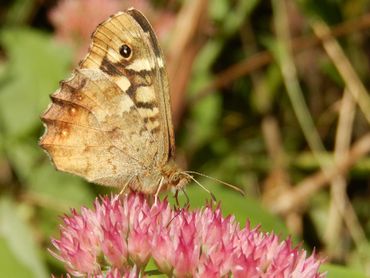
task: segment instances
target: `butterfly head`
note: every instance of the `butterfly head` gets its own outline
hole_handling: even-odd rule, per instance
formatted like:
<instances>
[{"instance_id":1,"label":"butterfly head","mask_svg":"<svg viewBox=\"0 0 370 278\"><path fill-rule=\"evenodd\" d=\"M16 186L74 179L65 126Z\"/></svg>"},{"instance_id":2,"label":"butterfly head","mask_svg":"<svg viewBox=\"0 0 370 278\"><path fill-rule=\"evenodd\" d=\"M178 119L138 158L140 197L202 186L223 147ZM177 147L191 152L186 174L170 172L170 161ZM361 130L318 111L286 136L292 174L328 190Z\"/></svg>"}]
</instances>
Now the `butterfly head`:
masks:
<instances>
[{"instance_id":1,"label":"butterfly head","mask_svg":"<svg viewBox=\"0 0 370 278\"><path fill-rule=\"evenodd\" d=\"M178 189L184 188L185 185L189 183L190 179L189 175L186 174L180 171L177 171L170 175L168 179L169 183L171 186L172 187Z\"/></svg>"},{"instance_id":2,"label":"butterfly head","mask_svg":"<svg viewBox=\"0 0 370 278\"><path fill-rule=\"evenodd\" d=\"M191 176L182 170L176 163L171 160L169 163L162 168L162 176L165 177L168 188L172 188L179 189L184 188L185 185L188 184L191 179Z\"/></svg>"}]
</instances>

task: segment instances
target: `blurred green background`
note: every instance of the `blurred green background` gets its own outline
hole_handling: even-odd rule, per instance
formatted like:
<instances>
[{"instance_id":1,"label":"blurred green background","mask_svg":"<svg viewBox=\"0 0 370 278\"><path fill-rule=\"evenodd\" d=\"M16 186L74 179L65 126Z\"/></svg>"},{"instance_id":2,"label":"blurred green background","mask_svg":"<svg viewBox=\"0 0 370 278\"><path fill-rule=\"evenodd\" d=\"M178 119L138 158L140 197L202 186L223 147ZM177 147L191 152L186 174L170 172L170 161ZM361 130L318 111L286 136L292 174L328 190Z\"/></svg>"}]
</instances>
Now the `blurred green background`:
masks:
<instances>
[{"instance_id":1,"label":"blurred green background","mask_svg":"<svg viewBox=\"0 0 370 278\"><path fill-rule=\"evenodd\" d=\"M55 171L46 154L36 145L43 132L40 116L50 101L48 96L58 88L58 82L64 79L86 53L91 33L99 22L117 11L133 6L143 12L153 24L165 53L171 88L174 122L176 127L177 159L184 168L200 172L238 186L246 192L245 197L210 179L196 177L203 185L210 189L222 205L225 214L234 214L243 225L248 218L253 225L261 225L263 230L276 232L283 237L291 235L296 243L303 242L309 253L314 249L328 261L322 270L329 270L329 277L370 277L370 157L370 98L367 88L370 83L369 71L370 53L370 2L364 0L282 1L236 0L164 0L160 1L138 0L127 1L109 0L72 0L68 1L8 0L0 3L0 265L0 277L43 277L64 272L62 265L49 254L50 237L58 237L59 216L81 206L90 206L97 194L109 194L109 189L86 183L83 179ZM192 207L201 207L210 196L192 183L186 189Z\"/></svg>"}]
</instances>

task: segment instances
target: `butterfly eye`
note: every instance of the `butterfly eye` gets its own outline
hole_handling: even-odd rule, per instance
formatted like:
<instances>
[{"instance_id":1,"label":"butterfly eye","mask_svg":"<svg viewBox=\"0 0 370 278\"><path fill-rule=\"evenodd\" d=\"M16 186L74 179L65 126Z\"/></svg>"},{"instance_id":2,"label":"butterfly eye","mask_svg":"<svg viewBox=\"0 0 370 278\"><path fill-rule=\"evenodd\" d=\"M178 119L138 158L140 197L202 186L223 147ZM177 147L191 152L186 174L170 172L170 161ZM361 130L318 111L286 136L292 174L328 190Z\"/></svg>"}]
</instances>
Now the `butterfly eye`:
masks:
<instances>
[{"instance_id":1,"label":"butterfly eye","mask_svg":"<svg viewBox=\"0 0 370 278\"><path fill-rule=\"evenodd\" d=\"M172 186L173 185L177 185L179 183L180 179L179 175L173 175L171 179Z\"/></svg>"},{"instance_id":2,"label":"butterfly eye","mask_svg":"<svg viewBox=\"0 0 370 278\"><path fill-rule=\"evenodd\" d=\"M119 52L120 53L122 57L126 58L126 59L130 57L132 52L131 48L126 44L124 44L120 47Z\"/></svg>"}]
</instances>

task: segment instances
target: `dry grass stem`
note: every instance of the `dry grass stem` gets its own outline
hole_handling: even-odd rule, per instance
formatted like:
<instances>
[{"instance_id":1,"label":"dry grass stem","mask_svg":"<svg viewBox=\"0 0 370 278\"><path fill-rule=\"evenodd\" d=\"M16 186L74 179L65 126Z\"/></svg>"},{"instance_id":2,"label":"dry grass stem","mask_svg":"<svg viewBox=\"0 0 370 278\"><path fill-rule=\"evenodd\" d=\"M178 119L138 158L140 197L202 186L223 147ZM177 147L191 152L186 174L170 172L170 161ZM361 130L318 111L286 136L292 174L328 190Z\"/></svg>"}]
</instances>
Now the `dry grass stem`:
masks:
<instances>
[{"instance_id":1,"label":"dry grass stem","mask_svg":"<svg viewBox=\"0 0 370 278\"><path fill-rule=\"evenodd\" d=\"M341 160L335 165L328 167L325 171L321 170L300 182L291 190L283 194L275 199L275 202L270 204L270 209L272 212L285 215L287 213L292 210L296 210L301 209L303 204L306 204L312 195L325 186L339 175L345 175L358 160L367 155L370 151L370 132L369 132L356 141L348 152L342 156Z\"/></svg>"},{"instance_id":2,"label":"dry grass stem","mask_svg":"<svg viewBox=\"0 0 370 278\"><path fill-rule=\"evenodd\" d=\"M338 175L331 184L331 200L327 225L324 237L326 244L328 253L330 257L340 257L342 252L341 247L338 243L342 232L342 228L343 219L348 219L348 210L346 210L347 200L346 189L347 185L345 176ZM348 90L345 90L342 98L335 140L334 160L337 164L341 159L348 151L350 144L354 118L356 109L354 100ZM358 227L358 225L354 225L351 227Z\"/></svg>"},{"instance_id":3,"label":"dry grass stem","mask_svg":"<svg viewBox=\"0 0 370 278\"><path fill-rule=\"evenodd\" d=\"M350 62L342 49L337 41L330 34L330 30L328 26L322 21L317 20L311 24L314 31L317 36L321 39L323 43L323 47L341 75L348 89L359 106L366 119L370 124L370 98L368 94L367 90L359 78Z\"/></svg>"}]
</instances>

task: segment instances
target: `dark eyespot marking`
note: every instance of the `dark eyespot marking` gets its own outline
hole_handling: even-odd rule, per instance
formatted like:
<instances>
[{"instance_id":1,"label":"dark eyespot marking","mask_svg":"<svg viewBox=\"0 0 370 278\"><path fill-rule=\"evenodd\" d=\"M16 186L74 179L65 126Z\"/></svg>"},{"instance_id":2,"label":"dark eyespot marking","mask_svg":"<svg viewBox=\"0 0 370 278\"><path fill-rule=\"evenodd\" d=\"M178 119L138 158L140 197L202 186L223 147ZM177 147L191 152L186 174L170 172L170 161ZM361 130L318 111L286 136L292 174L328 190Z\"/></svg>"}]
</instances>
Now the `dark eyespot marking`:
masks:
<instances>
[{"instance_id":1,"label":"dark eyespot marking","mask_svg":"<svg viewBox=\"0 0 370 278\"><path fill-rule=\"evenodd\" d=\"M127 59L131 57L132 51L130 47L126 44L124 44L120 47L119 52L123 58Z\"/></svg>"}]
</instances>

